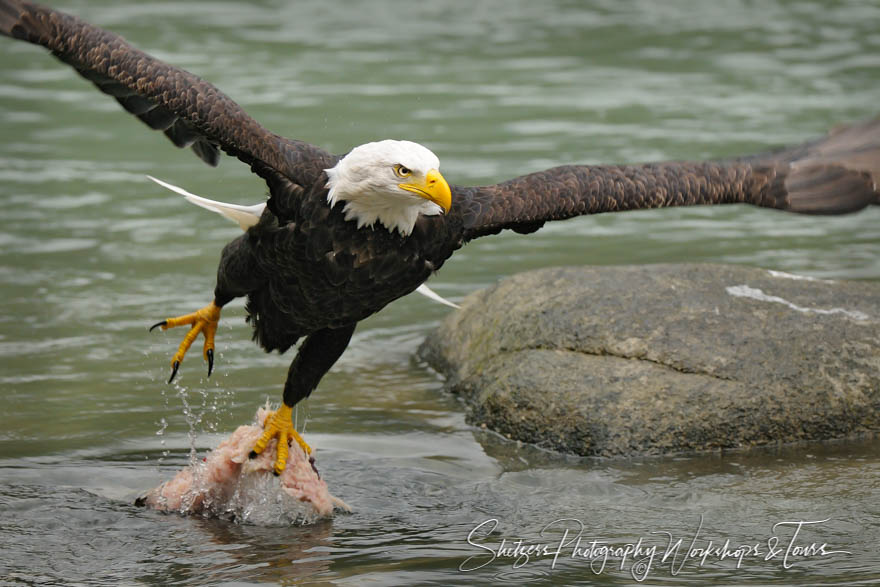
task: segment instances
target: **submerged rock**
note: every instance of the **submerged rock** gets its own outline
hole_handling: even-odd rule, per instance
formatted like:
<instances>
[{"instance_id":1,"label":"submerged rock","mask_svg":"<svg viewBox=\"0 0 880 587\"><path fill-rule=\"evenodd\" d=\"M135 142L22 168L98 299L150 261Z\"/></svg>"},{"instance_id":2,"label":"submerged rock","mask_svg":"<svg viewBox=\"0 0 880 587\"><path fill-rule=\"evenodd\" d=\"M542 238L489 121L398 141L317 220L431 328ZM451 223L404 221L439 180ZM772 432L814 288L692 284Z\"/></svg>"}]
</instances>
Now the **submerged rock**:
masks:
<instances>
[{"instance_id":1,"label":"submerged rock","mask_svg":"<svg viewBox=\"0 0 880 587\"><path fill-rule=\"evenodd\" d=\"M694 265L655 265L620 267L551 268L516 275L466 298L460 311L451 314L420 348L419 355L447 378L447 388L462 397L469 407L469 420L512 438L560 451L584 455L629 455L743 447L770 443L837 438L880 430L880 284L826 281L740 266Z\"/></svg>"}]
</instances>

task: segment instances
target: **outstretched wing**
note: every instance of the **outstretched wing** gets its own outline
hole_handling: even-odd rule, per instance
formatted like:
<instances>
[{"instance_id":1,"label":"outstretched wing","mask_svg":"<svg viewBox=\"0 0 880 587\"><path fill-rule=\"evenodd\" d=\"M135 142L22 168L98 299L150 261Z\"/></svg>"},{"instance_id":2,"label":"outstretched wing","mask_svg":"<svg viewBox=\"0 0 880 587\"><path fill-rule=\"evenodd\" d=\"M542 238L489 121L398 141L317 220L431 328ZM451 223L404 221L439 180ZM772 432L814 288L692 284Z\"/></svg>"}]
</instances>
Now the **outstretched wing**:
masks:
<instances>
[{"instance_id":1,"label":"outstretched wing","mask_svg":"<svg viewBox=\"0 0 880 587\"><path fill-rule=\"evenodd\" d=\"M188 72L160 61L133 47L119 36L89 24L73 16L22 0L0 0L0 34L44 46L105 93L111 95L127 110L153 129L162 131L178 148L190 147L202 160L213 166L218 164L220 149L251 165L254 171L271 183L288 181L299 186L311 185L325 167L331 166L335 158L324 150L304 142L286 139L270 132L245 113L241 107L211 84Z\"/></svg>"},{"instance_id":2,"label":"outstretched wing","mask_svg":"<svg viewBox=\"0 0 880 587\"><path fill-rule=\"evenodd\" d=\"M623 166L563 166L519 177L497 185L453 189L453 200L464 224L466 240L510 229L523 233L533 232L547 221L564 219L580 215L636 209L707 204L743 203L807 214L838 214L856 211L872 204L880 204L880 118L872 121L838 129L821 139L782 151L725 162L676 162Z\"/></svg>"}]
</instances>

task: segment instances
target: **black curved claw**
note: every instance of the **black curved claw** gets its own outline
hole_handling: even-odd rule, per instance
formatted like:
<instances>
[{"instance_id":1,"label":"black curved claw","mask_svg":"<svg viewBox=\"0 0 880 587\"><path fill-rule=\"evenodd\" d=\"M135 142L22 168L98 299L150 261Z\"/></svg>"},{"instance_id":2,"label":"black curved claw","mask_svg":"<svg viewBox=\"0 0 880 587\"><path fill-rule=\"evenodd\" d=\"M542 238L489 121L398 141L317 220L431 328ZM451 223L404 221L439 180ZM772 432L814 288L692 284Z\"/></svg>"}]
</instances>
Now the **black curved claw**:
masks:
<instances>
[{"instance_id":1,"label":"black curved claw","mask_svg":"<svg viewBox=\"0 0 880 587\"><path fill-rule=\"evenodd\" d=\"M315 464L315 459L313 456L309 456L309 462L312 468L320 480L320 474Z\"/></svg>"},{"instance_id":2,"label":"black curved claw","mask_svg":"<svg viewBox=\"0 0 880 587\"><path fill-rule=\"evenodd\" d=\"M213 370L214 358L214 350L209 348L206 352L208 363L208 376L209 378Z\"/></svg>"},{"instance_id":3,"label":"black curved claw","mask_svg":"<svg viewBox=\"0 0 880 587\"><path fill-rule=\"evenodd\" d=\"M164 320L157 323L150 327L149 331L152 332L155 328L166 325L167 324L167 320Z\"/></svg>"},{"instance_id":4,"label":"black curved claw","mask_svg":"<svg viewBox=\"0 0 880 587\"><path fill-rule=\"evenodd\" d=\"M278 472L273 469L273 474L275 477L279 477L281 475Z\"/></svg>"},{"instance_id":5,"label":"black curved claw","mask_svg":"<svg viewBox=\"0 0 880 587\"><path fill-rule=\"evenodd\" d=\"M170 377L167 383L171 383L178 371L180 365L180 361L175 361L172 366L172 372Z\"/></svg>"}]
</instances>

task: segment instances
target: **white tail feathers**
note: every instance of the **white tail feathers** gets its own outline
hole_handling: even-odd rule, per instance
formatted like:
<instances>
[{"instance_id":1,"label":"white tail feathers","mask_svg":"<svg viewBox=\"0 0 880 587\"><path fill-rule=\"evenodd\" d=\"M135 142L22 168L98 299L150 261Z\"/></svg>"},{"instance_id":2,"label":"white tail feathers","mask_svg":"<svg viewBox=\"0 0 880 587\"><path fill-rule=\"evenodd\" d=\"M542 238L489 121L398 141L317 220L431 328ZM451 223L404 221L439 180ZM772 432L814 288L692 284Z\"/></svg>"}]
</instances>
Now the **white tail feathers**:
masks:
<instances>
[{"instance_id":1,"label":"white tail feathers","mask_svg":"<svg viewBox=\"0 0 880 587\"><path fill-rule=\"evenodd\" d=\"M208 199L191 193L179 187L168 183L151 176L147 175L149 179L167 189L183 196L191 203L219 214L235 222L244 230L256 225L266 206L264 203L248 206L229 204ZM419 293L436 302L455 308L459 308L459 306L436 293L423 283L415 290Z\"/></svg>"},{"instance_id":2,"label":"white tail feathers","mask_svg":"<svg viewBox=\"0 0 880 587\"><path fill-rule=\"evenodd\" d=\"M424 283L415 290L415 291L438 303L454 308L459 309L460 306L444 298L432 290Z\"/></svg>"},{"instance_id":3,"label":"white tail feathers","mask_svg":"<svg viewBox=\"0 0 880 587\"><path fill-rule=\"evenodd\" d=\"M250 206L245 206L220 202L201 197L191 193L179 187L168 183L151 176L147 175L150 180L169 190L184 196L187 200L196 205L219 214L237 223L243 230L247 230L251 226L256 225L266 206L265 203L258 204Z\"/></svg>"}]
</instances>

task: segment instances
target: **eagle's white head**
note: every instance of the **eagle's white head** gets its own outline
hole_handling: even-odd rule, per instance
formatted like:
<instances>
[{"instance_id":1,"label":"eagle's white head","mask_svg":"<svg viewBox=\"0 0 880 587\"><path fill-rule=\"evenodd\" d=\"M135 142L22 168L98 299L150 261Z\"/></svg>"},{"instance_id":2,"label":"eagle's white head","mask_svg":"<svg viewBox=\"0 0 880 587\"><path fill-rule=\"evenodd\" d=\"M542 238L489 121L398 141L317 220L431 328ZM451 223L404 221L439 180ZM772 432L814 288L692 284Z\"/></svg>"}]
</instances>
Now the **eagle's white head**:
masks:
<instances>
[{"instance_id":1,"label":"eagle's white head","mask_svg":"<svg viewBox=\"0 0 880 587\"><path fill-rule=\"evenodd\" d=\"M448 184L439 171L439 160L435 154L423 146L410 141L385 140L362 145L353 149L332 168L327 170L328 203L332 207L341 201L345 202L344 211L346 220L357 221L357 227L374 226L377 221L390 231L398 230L405 237L411 233L419 215L436 215L448 211L451 205L451 192Z\"/></svg>"}]
</instances>

